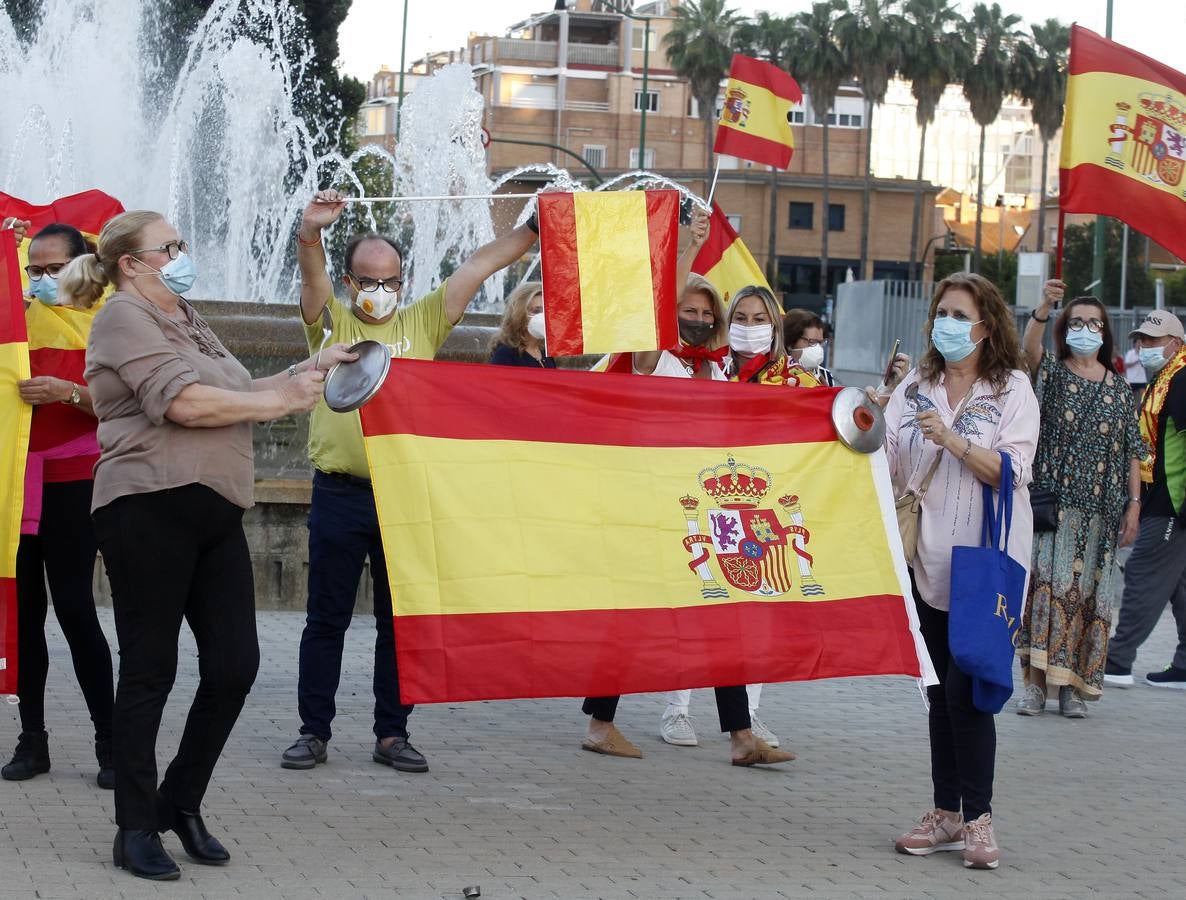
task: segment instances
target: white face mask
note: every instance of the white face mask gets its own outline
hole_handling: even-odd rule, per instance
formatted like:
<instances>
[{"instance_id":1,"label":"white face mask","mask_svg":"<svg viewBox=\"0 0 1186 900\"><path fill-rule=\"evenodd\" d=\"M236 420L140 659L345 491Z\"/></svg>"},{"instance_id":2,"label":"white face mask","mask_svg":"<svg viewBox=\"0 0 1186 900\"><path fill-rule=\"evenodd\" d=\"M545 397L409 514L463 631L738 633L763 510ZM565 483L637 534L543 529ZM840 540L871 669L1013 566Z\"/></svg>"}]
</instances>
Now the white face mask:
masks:
<instances>
[{"instance_id":1,"label":"white face mask","mask_svg":"<svg viewBox=\"0 0 1186 900\"><path fill-rule=\"evenodd\" d=\"M544 315L542 311L528 317L527 324L527 331L530 336L538 340L544 340L546 336Z\"/></svg>"},{"instance_id":2,"label":"white face mask","mask_svg":"<svg viewBox=\"0 0 1186 900\"><path fill-rule=\"evenodd\" d=\"M386 317L397 309L399 298L399 292L387 292L383 286L376 285L372 290L366 291L359 290L355 299L355 305L369 316L379 319Z\"/></svg>"},{"instance_id":3,"label":"white face mask","mask_svg":"<svg viewBox=\"0 0 1186 900\"><path fill-rule=\"evenodd\" d=\"M773 337L773 325L767 324L748 326L737 323L732 323L729 330L729 340L730 346L735 352L754 354L768 353L771 349Z\"/></svg>"},{"instance_id":4,"label":"white face mask","mask_svg":"<svg viewBox=\"0 0 1186 900\"><path fill-rule=\"evenodd\" d=\"M799 363L806 371L815 371L822 363L824 359L824 350L823 345L808 345L799 351Z\"/></svg>"}]
</instances>

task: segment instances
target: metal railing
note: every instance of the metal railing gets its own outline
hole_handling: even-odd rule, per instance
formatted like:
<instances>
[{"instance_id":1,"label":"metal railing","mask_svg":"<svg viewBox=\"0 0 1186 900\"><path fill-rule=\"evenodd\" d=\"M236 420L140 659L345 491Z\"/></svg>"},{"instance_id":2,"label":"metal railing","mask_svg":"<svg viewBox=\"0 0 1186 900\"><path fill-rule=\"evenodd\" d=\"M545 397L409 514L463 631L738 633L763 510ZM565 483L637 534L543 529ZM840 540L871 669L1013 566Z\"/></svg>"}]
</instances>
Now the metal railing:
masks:
<instances>
[{"instance_id":1,"label":"metal railing","mask_svg":"<svg viewBox=\"0 0 1186 900\"><path fill-rule=\"evenodd\" d=\"M556 64L558 60L558 43L554 41L541 41L506 38L497 38L496 43L497 58L545 62Z\"/></svg>"},{"instance_id":2,"label":"metal railing","mask_svg":"<svg viewBox=\"0 0 1186 900\"><path fill-rule=\"evenodd\" d=\"M568 63L617 67L621 63L619 46L612 45L570 43L568 47L567 58Z\"/></svg>"},{"instance_id":3,"label":"metal railing","mask_svg":"<svg viewBox=\"0 0 1186 900\"><path fill-rule=\"evenodd\" d=\"M493 62L497 59L548 63L554 65L558 62L558 42L508 38L498 38L475 46L473 62ZM566 56L566 63L618 67L621 62L619 45L575 43L569 42Z\"/></svg>"}]
</instances>

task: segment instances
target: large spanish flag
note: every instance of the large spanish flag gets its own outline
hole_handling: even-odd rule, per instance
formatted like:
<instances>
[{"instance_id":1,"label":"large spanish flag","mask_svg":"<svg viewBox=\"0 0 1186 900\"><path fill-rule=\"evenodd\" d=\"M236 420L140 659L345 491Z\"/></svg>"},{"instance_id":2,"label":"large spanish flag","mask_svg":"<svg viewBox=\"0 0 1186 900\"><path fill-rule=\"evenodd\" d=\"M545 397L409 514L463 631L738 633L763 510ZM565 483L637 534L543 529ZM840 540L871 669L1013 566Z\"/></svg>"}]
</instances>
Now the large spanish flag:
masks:
<instances>
[{"instance_id":1,"label":"large spanish flag","mask_svg":"<svg viewBox=\"0 0 1186 900\"><path fill-rule=\"evenodd\" d=\"M714 151L785 169L792 158L794 143L790 119L791 109L802 102L802 91L794 78L774 64L737 54L732 59L722 111L715 138Z\"/></svg>"},{"instance_id":2,"label":"large spanish flag","mask_svg":"<svg viewBox=\"0 0 1186 900\"><path fill-rule=\"evenodd\" d=\"M30 372L19 264L14 231L0 230L0 409L5 425L0 431L0 694L15 694L17 690L17 618L16 565L24 492L24 473L31 421L31 407L19 398L17 382L30 377Z\"/></svg>"},{"instance_id":3,"label":"large spanish flag","mask_svg":"<svg viewBox=\"0 0 1186 900\"><path fill-rule=\"evenodd\" d=\"M52 223L62 223L72 225L95 242L104 224L116 215L124 211L122 204L115 198L99 190L90 190L58 199L44 205L34 204L0 191L0 222L9 216L32 222L27 237L32 238L44 227ZM27 262L27 241L20 249L21 275L23 287L29 287L22 268Z\"/></svg>"},{"instance_id":4,"label":"large spanish flag","mask_svg":"<svg viewBox=\"0 0 1186 900\"><path fill-rule=\"evenodd\" d=\"M710 224L709 236L693 261L691 270L703 276L721 292L726 304L737 291L746 286L757 285L769 289L768 282L746 246L719 206L713 202Z\"/></svg>"},{"instance_id":5,"label":"large spanish flag","mask_svg":"<svg viewBox=\"0 0 1186 900\"><path fill-rule=\"evenodd\" d=\"M391 585L402 695L405 702L612 694L857 675L933 673L916 627L884 453L855 453L837 441L829 414L836 390L774 391L758 386L562 371L540 371L395 359L383 389L360 411Z\"/></svg>"},{"instance_id":6,"label":"large spanish flag","mask_svg":"<svg viewBox=\"0 0 1186 900\"><path fill-rule=\"evenodd\" d=\"M1102 214L1118 218L1186 260L1186 75L1139 53L1076 25L1072 29L1065 116L1060 165L1060 205L1064 211Z\"/></svg>"},{"instance_id":7,"label":"large spanish flag","mask_svg":"<svg viewBox=\"0 0 1186 900\"><path fill-rule=\"evenodd\" d=\"M540 193L538 207L546 331L546 353L555 357L619 351L650 351L678 344L676 269L680 193L672 190L651 191Z\"/></svg>"}]
</instances>

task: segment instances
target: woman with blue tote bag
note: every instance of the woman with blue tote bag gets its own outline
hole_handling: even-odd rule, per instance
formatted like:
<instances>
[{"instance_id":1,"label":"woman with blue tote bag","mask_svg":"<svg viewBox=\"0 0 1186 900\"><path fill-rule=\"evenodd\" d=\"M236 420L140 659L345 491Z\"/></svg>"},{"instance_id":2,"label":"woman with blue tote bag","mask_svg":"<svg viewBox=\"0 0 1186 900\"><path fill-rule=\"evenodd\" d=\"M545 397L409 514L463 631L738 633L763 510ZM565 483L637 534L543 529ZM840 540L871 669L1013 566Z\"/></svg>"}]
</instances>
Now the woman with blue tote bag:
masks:
<instances>
[{"instance_id":1,"label":"woman with blue tote bag","mask_svg":"<svg viewBox=\"0 0 1186 900\"><path fill-rule=\"evenodd\" d=\"M906 562L910 568L920 628L941 683L927 688L934 807L894 844L899 852L918 856L946 850L963 852L965 867L997 868L1000 854L993 834L991 805L996 747L994 715L976 706L974 678L956 663L949 640L953 549L981 547L985 495L999 490L1003 473L1010 480L1012 511L1005 553L1028 567L1033 530L1028 491L1039 428L1039 408L1029 382L1012 313L995 286L981 276L959 273L937 284L925 329L931 344L919 364L896 388L886 407L886 449L897 496L917 495L917 545Z\"/></svg>"}]
</instances>

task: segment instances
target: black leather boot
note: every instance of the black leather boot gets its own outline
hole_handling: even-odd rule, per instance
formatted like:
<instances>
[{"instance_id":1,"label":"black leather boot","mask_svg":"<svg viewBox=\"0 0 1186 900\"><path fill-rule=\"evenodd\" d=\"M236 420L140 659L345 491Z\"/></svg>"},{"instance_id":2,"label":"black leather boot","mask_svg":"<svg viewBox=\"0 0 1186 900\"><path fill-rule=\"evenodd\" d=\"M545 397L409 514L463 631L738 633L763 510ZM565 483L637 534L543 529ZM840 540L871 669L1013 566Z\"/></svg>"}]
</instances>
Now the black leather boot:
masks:
<instances>
[{"instance_id":1,"label":"black leather boot","mask_svg":"<svg viewBox=\"0 0 1186 900\"><path fill-rule=\"evenodd\" d=\"M95 741L95 751L99 769L96 780L98 787L107 790L113 790L115 785L115 775L113 765L113 752L111 739Z\"/></svg>"},{"instance_id":2,"label":"black leather boot","mask_svg":"<svg viewBox=\"0 0 1186 900\"><path fill-rule=\"evenodd\" d=\"M230 860L229 853L218 840L210 835L199 813L173 808L171 829L176 833L189 857L199 864L210 865L224 865Z\"/></svg>"},{"instance_id":3,"label":"black leather boot","mask_svg":"<svg viewBox=\"0 0 1186 900\"><path fill-rule=\"evenodd\" d=\"M117 832L113 847L113 862L116 868L125 869L137 877L159 881L180 879L180 869L172 858L163 848L158 832L145 830L128 830L120 828Z\"/></svg>"},{"instance_id":4,"label":"black leather boot","mask_svg":"<svg viewBox=\"0 0 1186 900\"><path fill-rule=\"evenodd\" d=\"M50 761L48 753L48 734L44 731L39 732L22 732L18 739L18 743L11 762L0 769L0 777L6 780L15 781L26 780L50 771Z\"/></svg>"}]
</instances>

